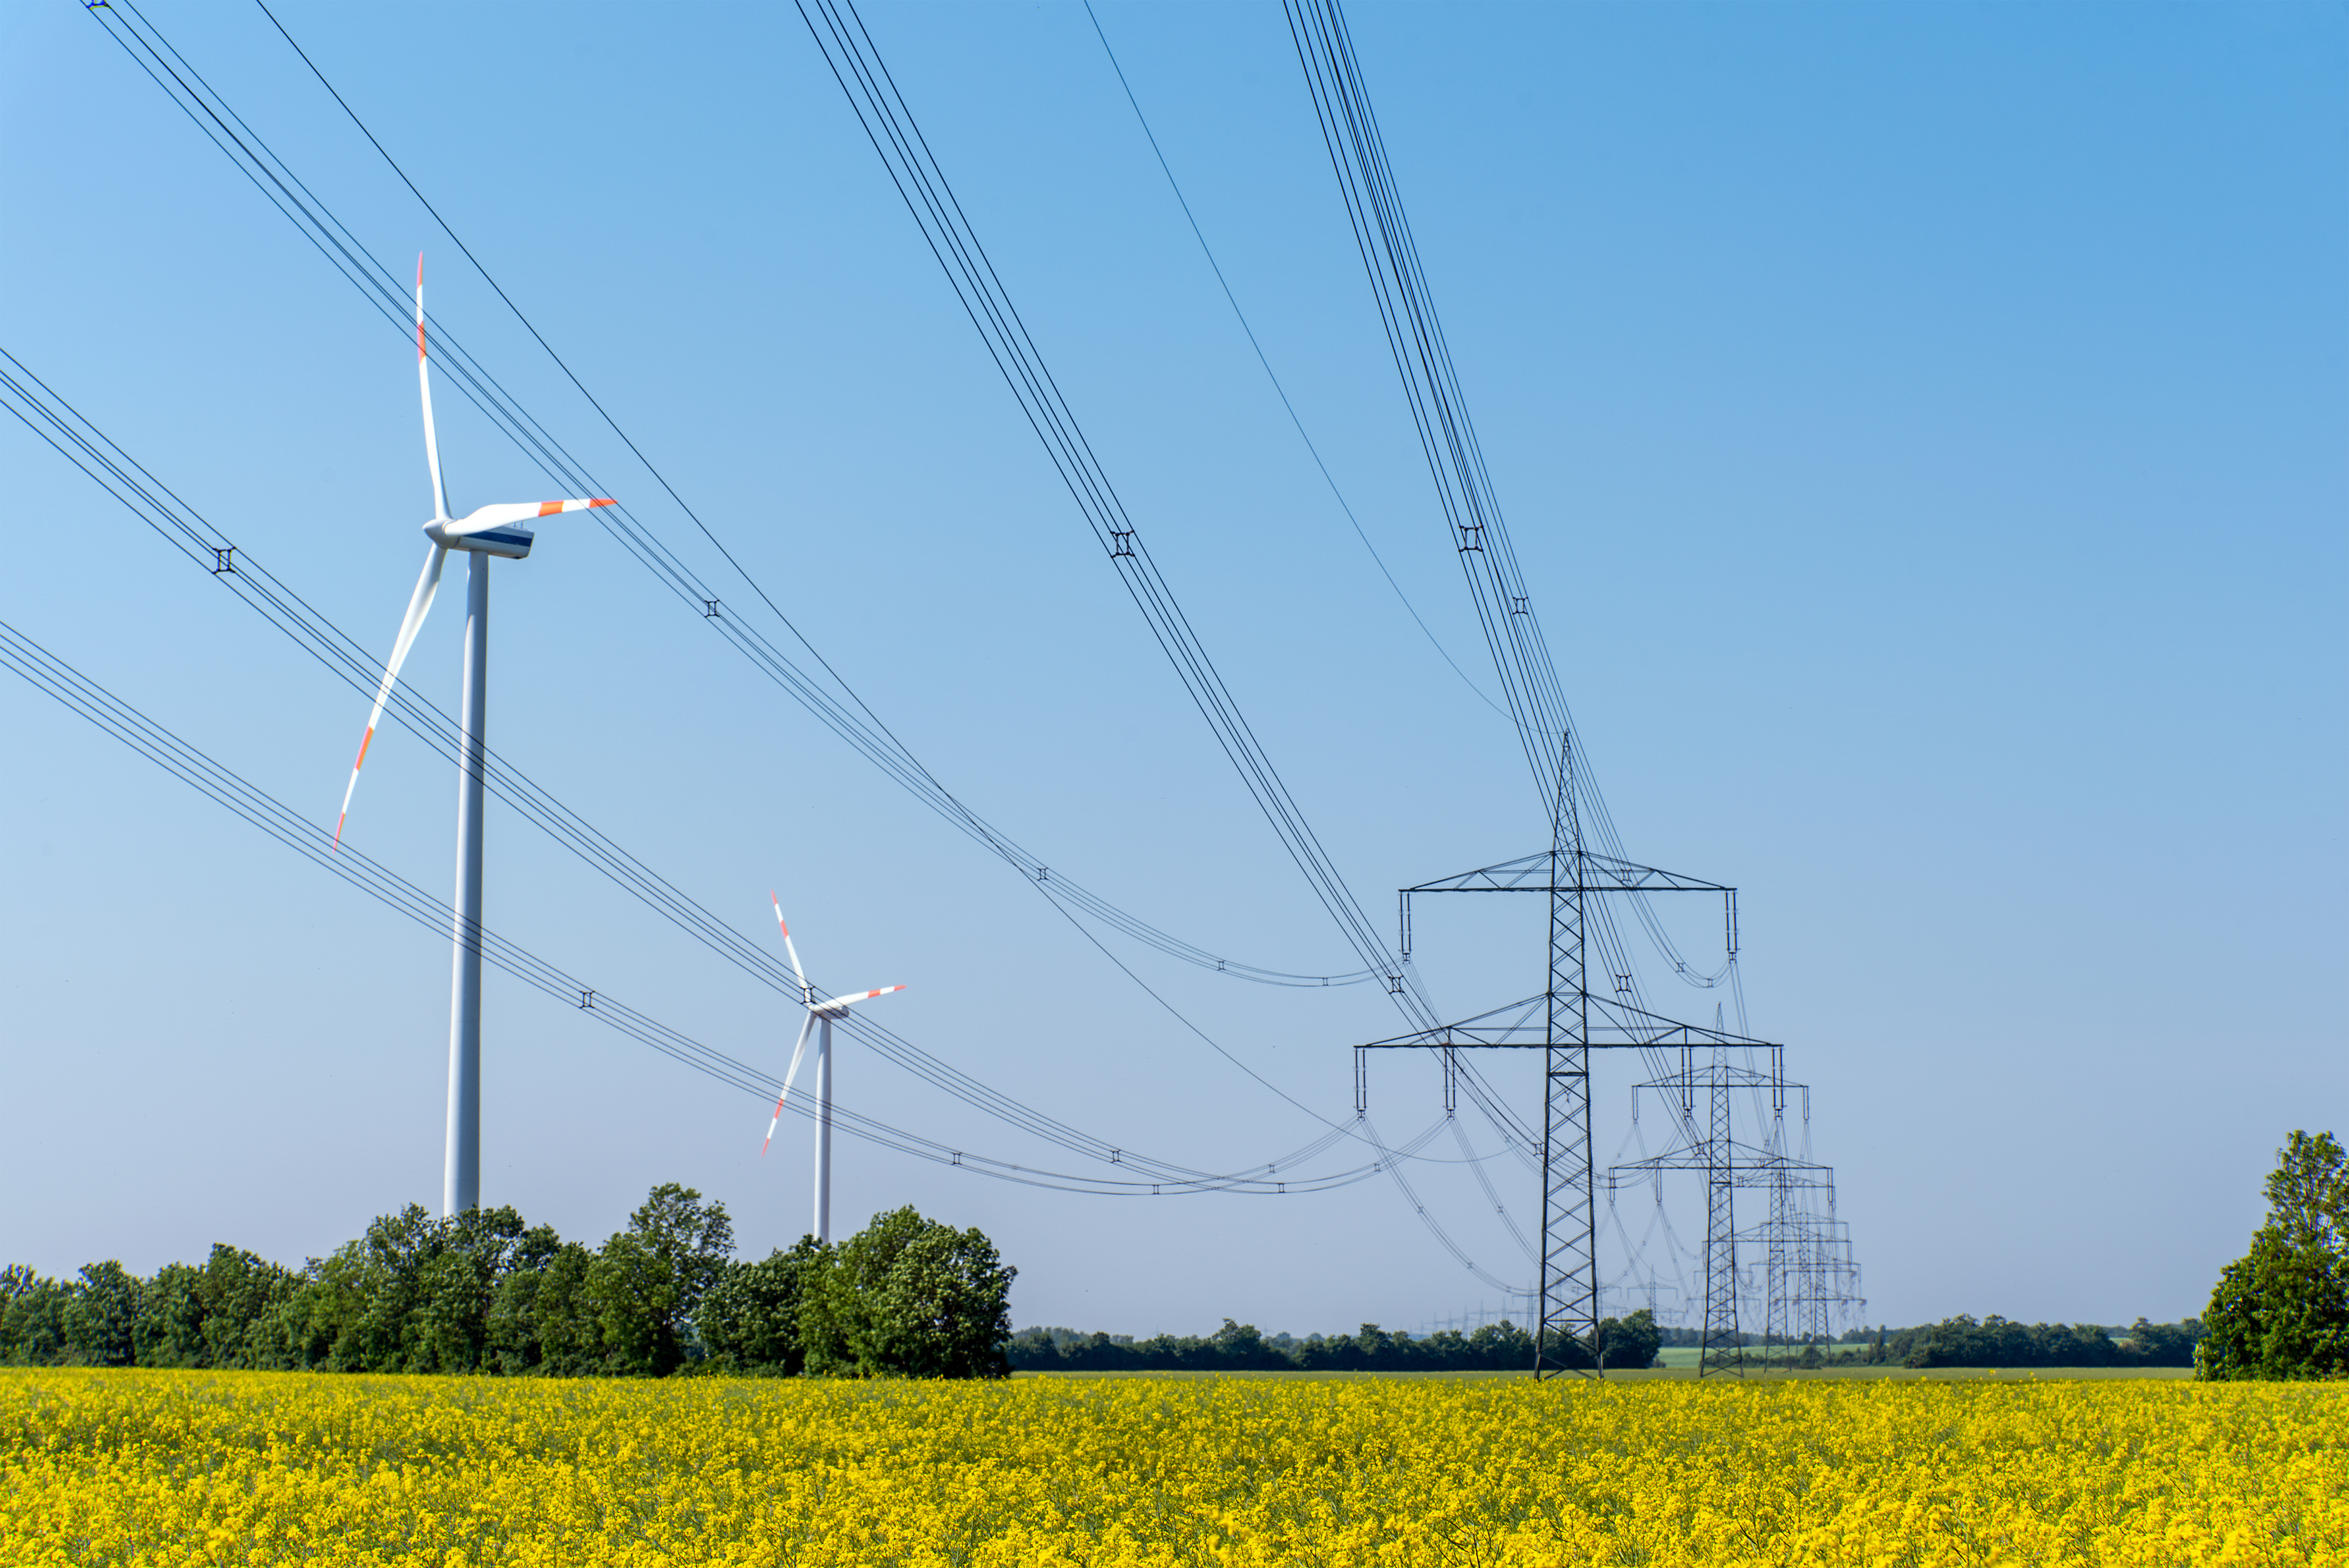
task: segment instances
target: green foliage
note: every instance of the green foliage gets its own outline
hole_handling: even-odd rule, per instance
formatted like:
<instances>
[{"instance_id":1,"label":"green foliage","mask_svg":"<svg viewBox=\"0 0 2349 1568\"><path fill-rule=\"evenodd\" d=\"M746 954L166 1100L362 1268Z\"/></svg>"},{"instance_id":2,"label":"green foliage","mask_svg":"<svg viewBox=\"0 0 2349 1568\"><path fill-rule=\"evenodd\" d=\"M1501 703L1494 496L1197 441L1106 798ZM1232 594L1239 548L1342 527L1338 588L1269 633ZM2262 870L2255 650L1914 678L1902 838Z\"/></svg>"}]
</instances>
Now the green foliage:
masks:
<instances>
[{"instance_id":1,"label":"green foliage","mask_svg":"<svg viewBox=\"0 0 2349 1568\"><path fill-rule=\"evenodd\" d=\"M695 1315L696 1329L712 1369L745 1374L795 1376L804 1370L806 1358L800 1324L805 1281L828 1264L829 1246L808 1235L789 1251L776 1250L765 1261L731 1262L704 1296Z\"/></svg>"},{"instance_id":2,"label":"green foliage","mask_svg":"<svg viewBox=\"0 0 2349 1568\"><path fill-rule=\"evenodd\" d=\"M2206 1314L2209 1333L2196 1350L2197 1376L2209 1380L2349 1378L2349 1158L2333 1134L2293 1131L2265 1186L2271 1210L2244 1257L2223 1270Z\"/></svg>"},{"instance_id":3,"label":"green foliage","mask_svg":"<svg viewBox=\"0 0 2349 1568\"><path fill-rule=\"evenodd\" d=\"M70 1360L78 1365L119 1366L136 1363L137 1333L144 1293L143 1282L112 1260L82 1267L78 1284L69 1287L63 1312L64 1334Z\"/></svg>"},{"instance_id":4,"label":"green foliage","mask_svg":"<svg viewBox=\"0 0 2349 1568\"><path fill-rule=\"evenodd\" d=\"M237 1368L264 1367L281 1364L273 1347L271 1315L291 1296L300 1282L287 1271L241 1250L216 1243L203 1266L169 1263L143 1284L133 1337L137 1366Z\"/></svg>"},{"instance_id":5,"label":"green foliage","mask_svg":"<svg viewBox=\"0 0 2349 1568\"><path fill-rule=\"evenodd\" d=\"M1601 1367L1638 1369L1653 1366L1661 1345L1661 1334L1651 1311L1643 1307L1623 1319L1604 1319L1598 1325L1597 1340Z\"/></svg>"},{"instance_id":6,"label":"green foliage","mask_svg":"<svg viewBox=\"0 0 2349 1568\"><path fill-rule=\"evenodd\" d=\"M2140 1315L2130 1327L2127 1341L2120 1346L2127 1359L2132 1357L2137 1365L2158 1367L2191 1367L2194 1364L2194 1350L2206 1331L2200 1319L2189 1319L2181 1324L2152 1324Z\"/></svg>"},{"instance_id":7,"label":"green foliage","mask_svg":"<svg viewBox=\"0 0 2349 1568\"><path fill-rule=\"evenodd\" d=\"M412 1370L467 1374L483 1370L492 1353L490 1318L499 1286L511 1271L512 1255L526 1229L522 1217L512 1207L476 1209L440 1222L438 1233L417 1272L418 1302L412 1324L402 1334Z\"/></svg>"},{"instance_id":8,"label":"green foliage","mask_svg":"<svg viewBox=\"0 0 2349 1568\"><path fill-rule=\"evenodd\" d=\"M294 1272L235 1248L216 1244L202 1267L175 1262L142 1280L114 1261L88 1265L65 1282L16 1264L0 1270L0 1364L129 1366L518 1376L670 1375L703 1359L712 1371L785 1376L816 1369L857 1376L1004 1376L1010 1271L978 1231L957 1231L901 1209L838 1250L808 1239L758 1263L732 1262L732 1227L723 1206L678 1184L662 1184L600 1251L567 1241L502 1207L438 1220L415 1204L371 1221L363 1235Z\"/></svg>"},{"instance_id":9,"label":"green foliage","mask_svg":"<svg viewBox=\"0 0 2349 1568\"><path fill-rule=\"evenodd\" d=\"M731 1224L721 1203L702 1204L698 1192L671 1182L655 1188L645 1204L632 1214L628 1230L613 1235L588 1271L585 1289L600 1324L611 1369L635 1375L667 1376L687 1361L690 1322L702 1295L725 1273L732 1249Z\"/></svg>"},{"instance_id":10,"label":"green foliage","mask_svg":"<svg viewBox=\"0 0 2349 1568\"><path fill-rule=\"evenodd\" d=\"M1127 1371L1166 1370L1493 1371L1529 1372L1533 1362L1533 1341L1526 1331L1507 1322L1483 1325L1469 1334L1447 1329L1421 1338L1364 1324L1357 1334L1296 1339L1287 1334L1268 1337L1255 1327L1226 1318L1218 1332L1206 1337L1160 1335L1143 1341L1101 1333L1087 1334L1062 1328L1027 1328L1014 1335L1007 1347L1011 1366L1019 1369ZM1652 1320L1645 1312L1601 1325L1609 1367L1630 1366L1647 1340L1645 1366L1654 1357Z\"/></svg>"},{"instance_id":11,"label":"green foliage","mask_svg":"<svg viewBox=\"0 0 2349 1568\"><path fill-rule=\"evenodd\" d=\"M206 1314L202 1290L203 1270L176 1262L164 1266L144 1287L142 1303L133 1331L134 1360L140 1366L189 1367L207 1366L207 1348L203 1331Z\"/></svg>"},{"instance_id":12,"label":"green foliage","mask_svg":"<svg viewBox=\"0 0 2349 1568\"><path fill-rule=\"evenodd\" d=\"M42 1276L26 1265L10 1265L0 1275L0 1359L18 1365L52 1366L62 1364L67 1355L64 1313L70 1288L58 1281Z\"/></svg>"},{"instance_id":13,"label":"green foliage","mask_svg":"<svg viewBox=\"0 0 2349 1568\"><path fill-rule=\"evenodd\" d=\"M551 1227L540 1226L523 1231L507 1253L504 1270L492 1287L485 1321L487 1353L483 1368L506 1376L530 1375L577 1376L596 1370L602 1357L602 1328L585 1297L585 1283L595 1255L582 1244L563 1242Z\"/></svg>"},{"instance_id":14,"label":"green foliage","mask_svg":"<svg viewBox=\"0 0 2349 1568\"><path fill-rule=\"evenodd\" d=\"M1017 1271L1002 1263L994 1245L976 1228L960 1231L922 1217L909 1206L876 1217L864 1231L828 1253L814 1253L803 1276L801 1327L807 1371L823 1376L961 1377L1009 1376L1010 1366L1002 1346L1009 1339L1009 1291Z\"/></svg>"},{"instance_id":15,"label":"green foliage","mask_svg":"<svg viewBox=\"0 0 2349 1568\"><path fill-rule=\"evenodd\" d=\"M2102 1327L2090 1324L2024 1324L1993 1314L1979 1322L1963 1314L1928 1327L1917 1335L1901 1359L1901 1365L1917 1368L1972 1367L2094 1367L2124 1365L2129 1357Z\"/></svg>"},{"instance_id":16,"label":"green foliage","mask_svg":"<svg viewBox=\"0 0 2349 1568\"><path fill-rule=\"evenodd\" d=\"M1906 1328L1880 1327L1851 1329L1834 1345L1805 1345L1799 1353L1807 1366L1813 1351L1823 1351L1818 1366L1902 1366L1923 1368L1957 1367L2116 1369L2189 1367L2205 1327L2199 1318L2156 1324L2140 1316L2125 1331L2093 1324L2023 1324L1994 1315L1979 1320L1961 1314L1935 1324ZM1745 1335L1750 1366L1755 1356L1773 1363L1786 1354L1787 1346L1762 1344L1757 1336Z\"/></svg>"}]
</instances>

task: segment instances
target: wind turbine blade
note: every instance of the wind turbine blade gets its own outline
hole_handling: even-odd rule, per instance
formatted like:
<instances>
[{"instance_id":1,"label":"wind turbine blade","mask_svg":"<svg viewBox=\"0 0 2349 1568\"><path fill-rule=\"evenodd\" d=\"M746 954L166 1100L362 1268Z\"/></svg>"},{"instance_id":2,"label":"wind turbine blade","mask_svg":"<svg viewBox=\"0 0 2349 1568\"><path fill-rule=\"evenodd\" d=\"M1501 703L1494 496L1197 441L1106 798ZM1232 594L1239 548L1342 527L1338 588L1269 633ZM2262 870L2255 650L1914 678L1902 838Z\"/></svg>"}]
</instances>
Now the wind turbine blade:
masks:
<instances>
[{"instance_id":1,"label":"wind turbine blade","mask_svg":"<svg viewBox=\"0 0 2349 1568\"><path fill-rule=\"evenodd\" d=\"M802 1062L807 1039L816 1022L815 1015L810 1012L805 1018L796 1044L781 1093L779 1096L766 1140L761 1148L762 1158L771 1145L792 1083Z\"/></svg>"},{"instance_id":2,"label":"wind turbine blade","mask_svg":"<svg viewBox=\"0 0 2349 1568\"><path fill-rule=\"evenodd\" d=\"M811 1003L812 1010L820 1012L836 1008L844 1008L874 998L908 989L905 985L901 984L827 999Z\"/></svg>"},{"instance_id":3,"label":"wind turbine blade","mask_svg":"<svg viewBox=\"0 0 2349 1568\"><path fill-rule=\"evenodd\" d=\"M437 439L429 389L423 296L423 257L419 253L416 290L416 321L419 386L426 447L431 478L436 520L447 520L450 514L437 445Z\"/></svg>"},{"instance_id":4,"label":"wind turbine blade","mask_svg":"<svg viewBox=\"0 0 2349 1568\"><path fill-rule=\"evenodd\" d=\"M445 532L453 536L461 536L487 529L574 512L616 504L609 498L586 498L530 503L495 504L480 507L462 519L446 525Z\"/></svg>"},{"instance_id":5,"label":"wind turbine blade","mask_svg":"<svg viewBox=\"0 0 2349 1568\"><path fill-rule=\"evenodd\" d=\"M335 835L335 845L337 848L359 773L392 686L431 606L445 563L447 551L440 545L432 545L426 564L414 590L372 707L366 731L354 766Z\"/></svg>"},{"instance_id":6,"label":"wind turbine blade","mask_svg":"<svg viewBox=\"0 0 2349 1568\"><path fill-rule=\"evenodd\" d=\"M781 911L779 900L771 889L771 897L795 980L802 989L803 1003L812 1002L812 996L793 945L787 925Z\"/></svg>"}]
</instances>

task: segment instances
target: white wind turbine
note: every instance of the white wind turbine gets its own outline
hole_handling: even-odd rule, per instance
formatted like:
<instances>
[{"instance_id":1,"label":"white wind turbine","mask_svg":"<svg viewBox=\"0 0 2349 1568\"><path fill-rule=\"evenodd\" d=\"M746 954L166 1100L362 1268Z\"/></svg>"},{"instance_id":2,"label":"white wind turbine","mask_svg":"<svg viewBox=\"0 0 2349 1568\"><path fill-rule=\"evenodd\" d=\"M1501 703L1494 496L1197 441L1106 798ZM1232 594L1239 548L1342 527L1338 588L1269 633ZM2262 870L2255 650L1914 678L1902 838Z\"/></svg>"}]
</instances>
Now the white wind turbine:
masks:
<instances>
[{"instance_id":1,"label":"white wind turbine","mask_svg":"<svg viewBox=\"0 0 2349 1568\"><path fill-rule=\"evenodd\" d=\"M438 452L429 379L421 263L419 256L416 307L418 365L426 451L432 485L433 517L423 525L431 548L394 642L353 769L334 838L337 848L360 771L397 676L432 604L449 551L467 552L467 607L460 714L461 754L459 789L449 1094L444 1172L444 1215L452 1216L479 1206L483 776L485 750L488 574L491 556L526 559L535 537L526 520L613 504L608 498L491 504L456 520L450 514Z\"/></svg>"},{"instance_id":2,"label":"white wind turbine","mask_svg":"<svg viewBox=\"0 0 2349 1568\"><path fill-rule=\"evenodd\" d=\"M831 1156L833 1127L832 1024L854 1004L906 989L903 984L817 1001L805 979L777 898L770 893L795 981L801 985L804 1018L761 1153L763 1157L773 1137L812 1029L818 1035L815 1072L816 1128L814 1163L813 1233L820 1241L830 1241Z\"/></svg>"}]
</instances>

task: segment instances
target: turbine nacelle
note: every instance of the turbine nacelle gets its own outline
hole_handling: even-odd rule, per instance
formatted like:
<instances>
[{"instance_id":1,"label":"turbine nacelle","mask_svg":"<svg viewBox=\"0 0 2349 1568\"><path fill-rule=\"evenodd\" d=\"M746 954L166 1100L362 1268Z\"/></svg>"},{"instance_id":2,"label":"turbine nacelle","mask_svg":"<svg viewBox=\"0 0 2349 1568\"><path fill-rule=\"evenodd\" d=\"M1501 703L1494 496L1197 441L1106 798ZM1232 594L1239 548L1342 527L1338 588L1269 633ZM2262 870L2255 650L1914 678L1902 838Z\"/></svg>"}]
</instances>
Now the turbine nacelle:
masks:
<instances>
[{"instance_id":1,"label":"turbine nacelle","mask_svg":"<svg viewBox=\"0 0 2349 1568\"><path fill-rule=\"evenodd\" d=\"M535 537L526 520L613 504L609 498L587 498L535 503L497 504L478 508L462 519L434 518L422 526L431 543L443 549L466 551L512 559L527 558Z\"/></svg>"}]
</instances>

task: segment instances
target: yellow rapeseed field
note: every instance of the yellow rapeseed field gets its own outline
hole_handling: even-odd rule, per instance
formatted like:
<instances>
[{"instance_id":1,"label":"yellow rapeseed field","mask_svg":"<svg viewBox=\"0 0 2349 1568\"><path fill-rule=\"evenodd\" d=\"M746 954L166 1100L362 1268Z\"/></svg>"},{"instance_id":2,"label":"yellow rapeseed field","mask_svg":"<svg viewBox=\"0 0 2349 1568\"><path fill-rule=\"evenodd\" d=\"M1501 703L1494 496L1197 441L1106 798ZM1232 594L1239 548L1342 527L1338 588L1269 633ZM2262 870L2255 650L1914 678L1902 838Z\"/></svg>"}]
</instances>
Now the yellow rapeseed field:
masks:
<instances>
[{"instance_id":1,"label":"yellow rapeseed field","mask_svg":"<svg viewBox=\"0 0 2349 1568\"><path fill-rule=\"evenodd\" d=\"M1611 1383L1417 1379L1023 1379L1006 1385L475 1380L315 1375L18 1370L0 1373L0 1563L26 1564L1281 1564L2349 1563L2349 1387L2132 1381Z\"/></svg>"}]
</instances>

